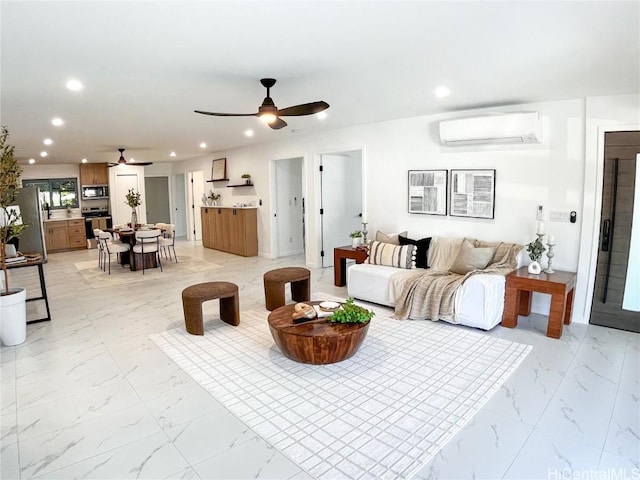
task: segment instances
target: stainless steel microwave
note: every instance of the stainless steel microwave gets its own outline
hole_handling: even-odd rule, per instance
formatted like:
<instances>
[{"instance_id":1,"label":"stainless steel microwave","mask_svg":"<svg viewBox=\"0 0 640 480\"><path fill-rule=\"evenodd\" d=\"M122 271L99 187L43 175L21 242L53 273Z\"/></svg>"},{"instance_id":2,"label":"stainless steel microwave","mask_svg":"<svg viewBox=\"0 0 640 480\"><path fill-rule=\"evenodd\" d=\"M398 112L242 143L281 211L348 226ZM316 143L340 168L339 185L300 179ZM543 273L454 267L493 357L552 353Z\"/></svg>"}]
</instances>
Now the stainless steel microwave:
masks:
<instances>
[{"instance_id":1,"label":"stainless steel microwave","mask_svg":"<svg viewBox=\"0 0 640 480\"><path fill-rule=\"evenodd\" d=\"M82 188L82 200L103 199L109 199L109 189L108 185L84 185L80 188Z\"/></svg>"}]
</instances>

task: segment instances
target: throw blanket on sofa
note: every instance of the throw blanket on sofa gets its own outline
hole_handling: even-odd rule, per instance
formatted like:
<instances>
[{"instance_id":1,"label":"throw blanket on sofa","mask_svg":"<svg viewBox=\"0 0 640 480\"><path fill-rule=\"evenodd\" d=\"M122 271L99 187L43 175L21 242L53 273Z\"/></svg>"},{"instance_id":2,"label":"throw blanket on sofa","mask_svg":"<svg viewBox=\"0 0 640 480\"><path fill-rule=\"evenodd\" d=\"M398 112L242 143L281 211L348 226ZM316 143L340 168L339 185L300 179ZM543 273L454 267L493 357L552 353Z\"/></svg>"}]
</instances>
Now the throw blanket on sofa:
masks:
<instances>
[{"instance_id":1,"label":"throw blanket on sofa","mask_svg":"<svg viewBox=\"0 0 640 480\"><path fill-rule=\"evenodd\" d=\"M395 316L399 319L416 319L445 320L452 323L458 323L454 314L454 304L455 292L464 281L472 275L481 274L491 274L506 275L517 267L516 259L518 252L524 247L516 244L496 244L492 245L476 241L476 246L496 246L496 251L493 257L493 263L483 270L475 270L463 275L440 270L435 271L427 270L420 271L404 276L404 285L395 307Z\"/></svg>"}]
</instances>

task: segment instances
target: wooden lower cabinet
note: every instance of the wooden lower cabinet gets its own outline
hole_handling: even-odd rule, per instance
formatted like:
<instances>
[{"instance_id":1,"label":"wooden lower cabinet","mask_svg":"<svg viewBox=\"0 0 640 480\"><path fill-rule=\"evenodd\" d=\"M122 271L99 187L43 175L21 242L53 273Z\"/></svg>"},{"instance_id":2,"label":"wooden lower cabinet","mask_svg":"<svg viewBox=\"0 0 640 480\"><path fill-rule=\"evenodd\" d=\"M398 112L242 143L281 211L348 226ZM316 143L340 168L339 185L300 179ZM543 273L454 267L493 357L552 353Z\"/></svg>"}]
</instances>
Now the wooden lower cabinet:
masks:
<instances>
[{"instance_id":1,"label":"wooden lower cabinet","mask_svg":"<svg viewBox=\"0 0 640 480\"><path fill-rule=\"evenodd\" d=\"M256 256L258 252L257 223L257 209L253 208L207 207L201 207L203 245L208 248L219 250L243 256Z\"/></svg>"},{"instance_id":2,"label":"wooden lower cabinet","mask_svg":"<svg viewBox=\"0 0 640 480\"><path fill-rule=\"evenodd\" d=\"M66 220L46 221L44 224L45 242L48 254L58 251L64 251L74 249L82 249L86 248L85 222L84 219L74 219L70 220Z\"/></svg>"}]
</instances>

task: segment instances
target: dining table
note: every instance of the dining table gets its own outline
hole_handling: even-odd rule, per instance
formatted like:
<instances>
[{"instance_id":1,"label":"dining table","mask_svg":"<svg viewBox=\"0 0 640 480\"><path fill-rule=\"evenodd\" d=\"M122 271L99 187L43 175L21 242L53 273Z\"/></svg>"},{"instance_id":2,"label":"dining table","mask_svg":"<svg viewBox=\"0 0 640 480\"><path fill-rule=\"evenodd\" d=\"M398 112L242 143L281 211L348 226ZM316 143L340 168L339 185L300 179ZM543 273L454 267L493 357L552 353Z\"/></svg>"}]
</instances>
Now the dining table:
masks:
<instances>
[{"instance_id":1,"label":"dining table","mask_svg":"<svg viewBox=\"0 0 640 480\"><path fill-rule=\"evenodd\" d=\"M132 271L142 270L144 262L144 269L154 268L158 267L156 251L141 253L135 253L131 250L128 252L124 252L120 254L120 263L123 265L129 265ZM128 228L122 229L115 228L110 231L120 237L120 242L129 244L131 248L136 244L135 234L136 230ZM161 229L150 228L146 230L159 230Z\"/></svg>"}]
</instances>

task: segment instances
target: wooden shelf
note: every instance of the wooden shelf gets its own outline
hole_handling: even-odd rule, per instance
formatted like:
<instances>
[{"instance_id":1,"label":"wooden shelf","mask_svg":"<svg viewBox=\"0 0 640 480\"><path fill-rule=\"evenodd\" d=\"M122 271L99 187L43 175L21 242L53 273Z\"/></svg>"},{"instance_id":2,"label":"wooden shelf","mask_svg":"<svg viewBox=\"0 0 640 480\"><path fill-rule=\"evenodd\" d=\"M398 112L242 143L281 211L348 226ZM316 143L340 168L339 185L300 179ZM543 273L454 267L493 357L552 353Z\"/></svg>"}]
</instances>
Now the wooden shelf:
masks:
<instances>
[{"instance_id":1,"label":"wooden shelf","mask_svg":"<svg viewBox=\"0 0 640 480\"><path fill-rule=\"evenodd\" d=\"M244 183L246 184L239 184L227 185L227 188L232 187L252 187L255 185L252 183L248 183L250 184Z\"/></svg>"},{"instance_id":2,"label":"wooden shelf","mask_svg":"<svg viewBox=\"0 0 640 480\"><path fill-rule=\"evenodd\" d=\"M227 178L223 179L209 180L205 181L208 183L216 182L229 181L229 179Z\"/></svg>"}]
</instances>

